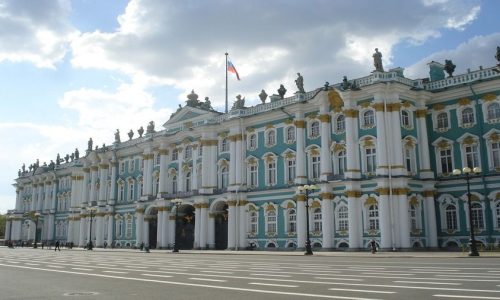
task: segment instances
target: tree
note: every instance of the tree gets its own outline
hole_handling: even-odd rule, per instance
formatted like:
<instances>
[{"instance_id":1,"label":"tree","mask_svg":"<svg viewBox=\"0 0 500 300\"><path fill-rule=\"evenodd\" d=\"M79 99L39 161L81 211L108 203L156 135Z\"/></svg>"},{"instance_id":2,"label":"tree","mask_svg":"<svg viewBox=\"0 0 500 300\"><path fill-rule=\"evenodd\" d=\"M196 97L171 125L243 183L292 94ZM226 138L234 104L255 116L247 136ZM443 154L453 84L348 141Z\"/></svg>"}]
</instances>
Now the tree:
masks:
<instances>
[{"instance_id":1,"label":"tree","mask_svg":"<svg viewBox=\"0 0 500 300\"><path fill-rule=\"evenodd\" d=\"M0 214L0 238L5 238L5 231L6 225L7 215L3 214Z\"/></svg>"}]
</instances>

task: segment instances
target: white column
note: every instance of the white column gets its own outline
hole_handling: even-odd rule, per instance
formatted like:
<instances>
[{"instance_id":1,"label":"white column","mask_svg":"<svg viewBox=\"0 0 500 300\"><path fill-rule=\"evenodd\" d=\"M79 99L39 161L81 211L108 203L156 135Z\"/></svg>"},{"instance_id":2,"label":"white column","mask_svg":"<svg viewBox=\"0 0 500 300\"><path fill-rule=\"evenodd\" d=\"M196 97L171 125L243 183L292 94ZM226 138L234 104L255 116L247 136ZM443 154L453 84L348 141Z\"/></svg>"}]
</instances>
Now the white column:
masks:
<instances>
[{"instance_id":1,"label":"white column","mask_svg":"<svg viewBox=\"0 0 500 300\"><path fill-rule=\"evenodd\" d=\"M136 247L139 247L142 242L144 241L143 236L144 215L144 209L142 208L137 208L136 211Z\"/></svg>"},{"instance_id":2,"label":"white column","mask_svg":"<svg viewBox=\"0 0 500 300\"><path fill-rule=\"evenodd\" d=\"M48 215L48 237L47 235L48 240L53 240L54 238L54 229L55 217L52 213Z\"/></svg>"},{"instance_id":3,"label":"white column","mask_svg":"<svg viewBox=\"0 0 500 300\"><path fill-rule=\"evenodd\" d=\"M200 218L197 218L196 223L200 222L200 236L199 245L201 249L206 249L207 247L207 242L208 222L208 203L201 203L200 206Z\"/></svg>"},{"instance_id":4,"label":"white column","mask_svg":"<svg viewBox=\"0 0 500 300\"><path fill-rule=\"evenodd\" d=\"M99 202L99 205L104 205L106 204L107 190L107 185L108 171L109 165L105 163L101 163L99 166L100 172L99 180L100 179L99 185L100 185L98 198Z\"/></svg>"},{"instance_id":5,"label":"white column","mask_svg":"<svg viewBox=\"0 0 500 300\"><path fill-rule=\"evenodd\" d=\"M241 250L245 250L248 245L247 240L247 233L246 204L249 202L246 200L240 200L239 207L239 240L238 238L239 247Z\"/></svg>"},{"instance_id":6,"label":"white column","mask_svg":"<svg viewBox=\"0 0 500 300\"><path fill-rule=\"evenodd\" d=\"M398 196L399 208L399 212L398 214L399 218L400 240L400 248L407 249L411 247L410 234L409 209L409 205L407 196L406 189L402 188Z\"/></svg>"},{"instance_id":7,"label":"white column","mask_svg":"<svg viewBox=\"0 0 500 300\"><path fill-rule=\"evenodd\" d=\"M113 240L114 232L114 214L113 212L109 212L108 215L108 220L107 237L107 241L108 247L111 247L112 244L114 239Z\"/></svg>"},{"instance_id":8,"label":"white column","mask_svg":"<svg viewBox=\"0 0 500 300\"><path fill-rule=\"evenodd\" d=\"M378 202L379 216L380 240L380 248L385 249L391 249L393 243L392 239L391 226L391 217L389 201L389 188L380 187L379 190L379 198Z\"/></svg>"},{"instance_id":9,"label":"white column","mask_svg":"<svg viewBox=\"0 0 500 300\"><path fill-rule=\"evenodd\" d=\"M424 108L416 111L417 122L418 144L418 149L420 165L420 174L419 172L421 178L435 178L432 169L431 171L429 148L428 135L426 123L426 109Z\"/></svg>"},{"instance_id":10,"label":"white column","mask_svg":"<svg viewBox=\"0 0 500 300\"><path fill-rule=\"evenodd\" d=\"M168 151L166 148L166 144L162 143L159 151L160 159L160 167L159 188L159 194L162 195L167 193L167 182L168 172L167 167Z\"/></svg>"},{"instance_id":11,"label":"white column","mask_svg":"<svg viewBox=\"0 0 500 300\"><path fill-rule=\"evenodd\" d=\"M16 197L15 210L17 211L21 211L21 194L23 190L23 188L21 187L17 187L16 190Z\"/></svg>"},{"instance_id":12,"label":"white column","mask_svg":"<svg viewBox=\"0 0 500 300\"><path fill-rule=\"evenodd\" d=\"M346 151L347 157L346 161L347 169L345 173L345 178L360 178L359 148L358 145L358 111L355 109L346 109L344 112L345 116L346 134Z\"/></svg>"},{"instance_id":13,"label":"white column","mask_svg":"<svg viewBox=\"0 0 500 300\"><path fill-rule=\"evenodd\" d=\"M240 185L244 183L243 177L244 179L243 173L244 175L243 164L244 160L243 151L243 144L242 137L241 133L239 133L236 138L236 163L235 161L236 168L236 172L235 170L236 176L236 185Z\"/></svg>"},{"instance_id":14,"label":"white column","mask_svg":"<svg viewBox=\"0 0 500 300\"><path fill-rule=\"evenodd\" d=\"M209 212L208 219L208 243L209 249L215 249L215 218L214 214L210 213Z\"/></svg>"},{"instance_id":15,"label":"white column","mask_svg":"<svg viewBox=\"0 0 500 300\"><path fill-rule=\"evenodd\" d=\"M90 168L83 167L85 168L82 169L84 173L83 180L82 202L82 206L86 206L89 201L89 189L88 185L90 174ZM54 199L54 204L55 202L55 197Z\"/></svg>"},{"instance_id":16,"label":"white column","mask_svg":"<svg viewBox=\"0 0 500 300\"><path fill-rule=\"evenodd\" d=\"M176 218L175 213L172 213L172 211L169 217L169 224L168 228L169 236L169 241L170 247L173 247L175 242L176 222Z\"/></svg>"},{"instance_id":17,"label":"white column","mask_svg":"<svg viewBox=\"0 0 500 300\"><path fill-rule=\"evenodd\" d=\"M170 212L170 207L164 207L164 209L162 217L163 218L162 223L162 242L161 246L162 248L166 248L170 246L170 237L171 235L169 233L171 225L169 220L171 215Z\"/></svg>"},{"instance_id":18,"label":"white column","mask_svg":"<svg viewBox=\"0 0 500 300\"><path fill-rule=\"evenodd\" d=\"M178 165L177 182L177 186L178 192L183 192L185 191L185 187L184 183L185 179L185 172L183 167L184 163L184 157L183 150L185 150L181 147L179 147L178 150Z\"/></svg>"},{"instance_id":19,"label":"white column","mask_svg":"<svg viewBox=\"0 0 500 300\"><path fill-rule=\"evenodd\" d=\"M229 187L233 187L235 185L236 179L236 162L237 164L236 157L236 140L237 136L233 135L228 138L230 142L229 148L230 152L229 173Z\"/></svg>"},{"instance_id":20,"label":"white column","mask_svg":"<svg viewBox=\"0 0 500 300\"><path fill-rule=\"evenodd\" d=\"M403 156L403 148L401 131L400 110L401 105L399 102L398 96L393 96L398 103L392 103L391 107L392 111L390 113L392 121L390 122L392 131L391 137L389 139L389 145L392 145L393 150L389 152L394 159L391 159L392 165L392 171L393 175L406 175L407 173L406 169L404 165Z\"/></svg>"},{"instance_id":21,"label":"white column","mask_svg":"<svg viewBox=\"0 0 500 300\"><path fill-rule=\"evenodd\" d=\"M295 184L302 184L307 183L306 163L305 142L305 122L303 119L303 112L298 112L295 117L296 117L296 121L294 122L296 129L296 173Z\"/></svg>"},{"instance_id":22,"label":"white column","mask_svg":"<svg viewBox=\"0 0 500 300\"><path fill-rule=\"evenodd\" d=\"M229 200L228 202L227 200L228 208L228 249L230 249L234 250L236 247L236 242L235 238L236 232L236 205L237 201L235 200Z\"/></svg>"},{"instance_id":23,"label":"white column","mask_svg":"<svg viewBox=\"0 0 500 300\"><path fill-rule=\"evenodd\" d=\"M427 190L422 193L425 198L424 202L426 227L425 228L427 235L428 242L427 243L427 247L432 248L438 248L437 232L436 215L435 209L434 194L434 190Z\"/></svg>"},{"instance_id":24,"label":"white column","mask_svg":"<svg viewBox=\"0 0 500 300\"><path fill-rule=\"evenodd\" d=\"M68 225L66 241L69 243L72 242L74 242L73 238L74 234L73 235L74 225L74 221L72 216L71 215L68 221Z\"/></svg>"},{"instance_id":25,"label":"white column","mask_svg":"<svg viewBox=\"0 0 500 300\"><path fill-rule=\"evenodd\" d=\"M5 240L8 241L12 239L11 237L11 233L12 221L11 219L7 218L5 232Z\"/></svg>"},{"instance_id":26,"label":"white column","mask_svg":"<svg viewBox=\"0 0 500 300\"><path fill-rule=\"evenodd\" d=\"M105 212L104 212L103 208L99 207L95 217L96 221L96 232L95 239L96 247L102 247L104 242L104 216Z\"/></svg>"},{"instance_id":27,"label":"white column","mask_svg":"<svg viewBox=\"0 0 500 300\"><path fill-rule=\"evenodd\" d=\"M155 156L151 153L143 157L147 157L147 159L144 163L144 177L145 181L144 182L144 186L145 194L148 196L152 196L153 192L153 188L152 190L153 184L152 176L153 168L153 157Z\"/></svg>"},{"instance_id":28,"label":"white column","mask_svg":"<svg viewBox=\"0 0 500 300\"><path fill-rule=\"evenodd\" d=\"M296 195L297 213L297 218L296 222L297 230L297 246L300 250L305 248L306 238L306 211L305 206L306 196L304 195L298 194L300 195Z\"/></svg>"},{"instance_id":29,"label":"white column","mask_svg":"<svg viewBox=\"0 0 500 300\"><path fill-rule=\"evenodd\" d=\"M197 204L194 204L195 210L195 224L194 243L193 248L197 250L200 246L200 242L199 244L200 238L201 230L201 221L200 223L201 215L201 208L199 203L195 203Z\"/></svg>"},{"instance_id":30,"label":"white column","mask_svg":"<svg viewBox=\"0 0 500 300\"><path fill-rule=\"evenodd\" d=\"M45 186L44 193L45 193L44 200L43 209L45 210L49 210L51 205L51 200L50 193L52 189L52 183L51 181L47 181ZM71 197L73 198L73 191ZM77 196L76 194L75 197ZM73 187L72 188L73 190Z\"/></svg>"},{"instance_id":31,"label":"white column","mask_svg":"<svg viewBox=\"0 0 500 300\"><path fill-rule=\"evenodd\" d=\"M347 192L348 209L349 219L348 217L349 231L349 249L359 249L363 248L362 243L362 231L361 222L362 218L361 211L361 202L359 198L361 191L351 190Z\"/></svg>"},{"instance_id":32,"label":"white column","mask_svg":"<svg viewBox=\"0 0 500 300\"><path fill-rule=\"evenodd\" d=\"M145 247L150 247L149 230L149 225L151 220L151 216L147 215L148 216L144 216L143 234L143 240Z\"/></svg>"},{"instance_id":33,"label":"white column","mask_svg":"<svg viewBox=\"0 0 500 300\"><path fill-rule=\"evenodd\" d=\"M158 249L162 248L163 240L163 217L165 212L163 211L164 207L160 207L158 208L157 219L157 243L156 248Z\"/></svg>"},{"instance_id":34,"label":"white column","mask_svg":"<svg viewBox=\"0 0 500 300\"><path fill-rule=\"evenodd\" d=\"M210 163L210 171L209 175L211 180L209 185L213 188L217 188L217 159L218 145L218 141L216 140L212 140L212 143L210 147Z\"/></svg>"},{"instance_id":35,"label":"white column","mask_svg":"<svg viewBox=\"0 0 500 300\"><path fill-rule=\"evenodd\" d=\"M203 189L208 188L211 186L210 175L210 164L212 163L210 159L211 158L210 153L210 140L202 140L201 143L201 147L203 147L202 152L202 178L201 187L198 189Z\"/></svg>"},{"instance_id":36,"label":"white column","mask_svg":"<svg viewBox=\"0 0 500 300\"><path fill-rule=\"evenodd\" d=\"M32 198L30 207L30 211L34 211L36 210L37 198L37 184L33 184L32 187Z\"/></svg>"},{"instance_id":37,"label":"white column","mask_svg":"<svg viewBox=\"0 0 500 300\"><path fill-rule=\"evenodd\" d=\"M91 183L90 190L89 205L89 207L92 200L93 202L96 198L96 186L98 167L96 166L92 166L91 169Z\"/></svg>"},{"instance_id":38,"label":"white column","mask_svg":"<svg viewBox=\"0 0 500 300\"><path fill-rule=\"evenodd\" d=\"M327 180L328 176L332 174L332 160L330 148L331 140L331 117L328 113L327 106L323 105L322 104L319 118L321 122L321 147L320 158L321 180Z\"/></svg>"},{"instance_id":39,"label":"white column","mask_svg":"<svg viewBox=\"0 0 500 300\"><path fill-rule=\"evenodd\" d=\"M36 210L41 211L43 208L43 199L44 189L44 185L43 183L39 183L38 186L38 190L37 195L38 193L37 201L37 205Z\"/></svg>"},{"instance_id":40,"label":"white column","mask_svg":"<svg viewBox=\"0 0 500 300\"><path fill-rule=\"evenodd\" d=\"M321 203L322 205L322 227L323 243L322 247L325 249L329 249L333 248L333 202L332 204L333 195L329 192L324 191L321 195L322 199Z\"/></svg>"},{"instance_id":41,"label":"white column","mask_svg":"<svg viewBox=\"0 0 500 300\"><path fill-rule=\"evenodd\" d=\"M388 175L388 155L386 130L390 132L390 128L387 128L385 119L386 117L385 109L384 100L382 93L377 93L374 95L375 101L374 107L376 112L376 132L377 136L376 145L377 164L376 175ZM387 125L390 127L392 124L389 122Z\"/></svg>"},{"instance_id":42,"label":"white column","mask_svg":"<svg viewBox=\"0 0 500 300\"><path fill-rule=\"evenodd\" d=\"M192 165L191 182L191 186L192 190L198 190L200 187L201 182L198 182L198 172L197 163L199 155L198 152L198 145L193 145L192 148L192 160L193 164Z\"/></svg>"},{"instance_id":43,"label":"white column","mask_svg":"<svg viewBox=\"0 0 500 300\"><path fill-rule=\"evenodd\" d=\"M111 188L110 194L110 198L108 202L109 205L114 205L116 201L116 194L117 186L116 188L117 180L117 167L118 165L116 161L114 161L109 164L111 171L111 183L110 190Z\"/></svg>"}]
</instances>

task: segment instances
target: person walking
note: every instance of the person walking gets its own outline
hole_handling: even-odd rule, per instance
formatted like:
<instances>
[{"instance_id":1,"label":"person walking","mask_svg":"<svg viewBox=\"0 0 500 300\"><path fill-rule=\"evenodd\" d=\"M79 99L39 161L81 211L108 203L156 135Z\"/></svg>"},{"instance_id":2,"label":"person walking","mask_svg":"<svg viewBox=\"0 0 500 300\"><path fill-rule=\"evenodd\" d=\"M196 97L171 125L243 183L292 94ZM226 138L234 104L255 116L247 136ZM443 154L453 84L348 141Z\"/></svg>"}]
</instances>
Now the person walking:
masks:
<instances>
[{"instance_id":1,"label":"person walking","mask_svg":"<svg viewBox=\"0 0 500 300\"><path fill-rule=\"evenodd\" d=\"M58 239L55 244L55 251L59 250L60 251L61 251L60 247L60 243Z\"/></svg>"},{"instance_id":2,"label":"person walking","mask_svg":"<svg viewBox=\"0 0 500 300\"><path fill-rule=\"evenodd\" d=\"M370 244L371 253L374 254L376 253L376 243L374 239L372 239L371 241L370 239L369 246Z\"/></svg>"}]
</instances>

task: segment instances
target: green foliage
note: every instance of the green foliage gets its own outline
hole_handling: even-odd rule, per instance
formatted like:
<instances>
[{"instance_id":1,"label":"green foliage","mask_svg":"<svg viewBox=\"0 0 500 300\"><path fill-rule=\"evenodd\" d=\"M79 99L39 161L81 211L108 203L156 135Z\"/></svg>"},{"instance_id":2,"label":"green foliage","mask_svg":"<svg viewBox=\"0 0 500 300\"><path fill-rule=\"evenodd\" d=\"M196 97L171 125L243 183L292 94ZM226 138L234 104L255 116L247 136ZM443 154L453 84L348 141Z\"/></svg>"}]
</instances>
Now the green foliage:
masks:
<instances>
[{"instance_id":1,"label":"green foliage","mask_svg":"<svg viewBox=\"0 0 500 300\"><path fill-rule=\"evenodd\" d=\"M5 237L5 233L6 223L7 215L1 214L0 215L0 238L4 238Z\"/></svg>"}]
</instances>

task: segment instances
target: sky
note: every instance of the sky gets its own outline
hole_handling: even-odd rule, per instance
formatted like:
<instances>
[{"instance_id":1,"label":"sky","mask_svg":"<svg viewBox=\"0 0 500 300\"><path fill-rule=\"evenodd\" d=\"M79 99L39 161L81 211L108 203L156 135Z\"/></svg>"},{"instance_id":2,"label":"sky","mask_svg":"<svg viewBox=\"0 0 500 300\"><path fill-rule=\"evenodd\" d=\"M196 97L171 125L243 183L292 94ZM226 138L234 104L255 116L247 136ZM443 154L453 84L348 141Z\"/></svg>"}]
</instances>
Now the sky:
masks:
<instances>
[{"instance_id":1,"label":"sky","mask_svg":"<svg viewBox=\"0 0 500 300\"><path fill-rule=\"evenodd\" d=\"M500 0L378 0L333 1L329 0L186 0L182 1L168 0L0 0L0 165L0 214L15 207L15 190L12 185L22 164L50 162L59 152L62 157L78 148L82 154L91 136L95 145L112 144L116 129L120 130L123 140L130 129L134 131L154 120L157 130L179 106L185 104L187 94L193 89L203 99L208 96L215 109L224 111L225 69L225 51L240 74L241 81L229 74L229 99L231 103L239 93L245 97L247 106L259 104L258 95L263 88L271 96L283 83L291 95L295 89L296 72L303 74L305 91L322 86L324 82L337 83L345 76L352 78L367 76L374 69L372 55L376 47L382 52L384 68L405 67L405 76L411 78L428 78L428 62L450 59L457 65L456 74L496 64L495 52L500 43Z\"/></svg>"}]
</instances>

